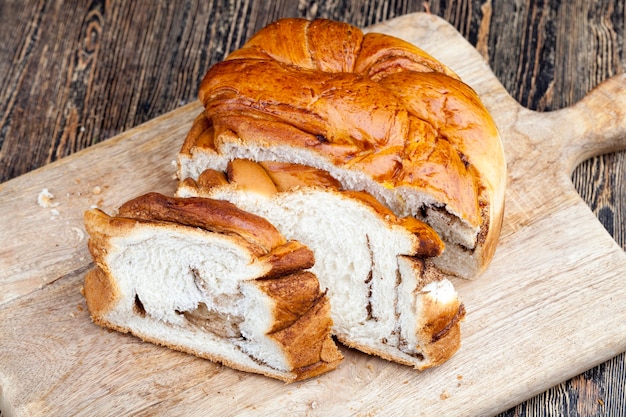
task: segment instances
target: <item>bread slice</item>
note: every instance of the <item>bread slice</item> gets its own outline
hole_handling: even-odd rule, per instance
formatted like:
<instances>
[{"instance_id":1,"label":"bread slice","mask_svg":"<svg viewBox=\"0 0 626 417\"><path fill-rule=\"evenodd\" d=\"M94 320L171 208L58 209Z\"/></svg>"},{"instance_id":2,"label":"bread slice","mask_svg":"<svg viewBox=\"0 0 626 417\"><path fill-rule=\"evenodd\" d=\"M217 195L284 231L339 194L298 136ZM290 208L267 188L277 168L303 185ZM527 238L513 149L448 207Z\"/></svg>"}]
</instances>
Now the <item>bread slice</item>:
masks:
<instances>
[{"instance_id":1,"label":"bread slice","mask_svg":"<svg viewBox=\"0 0 626 417\"><path fill-rule=\"evenodd\" d=\"M281 19L260 30L241 48L210 68L199 87L199 97L205 108L196 120L181 149L178 160L178 177L196 179L206 169L224 170L228 161L239 158L257 161L276 161L297 163L328 171L345 189L365 190L387 206L399 217L412 216L431 225L446 243L446 252L433 261L442 272L465 278L475 278L486 268L493 256L499 237L504 208L506 167L502 143L494 121L473 89L461 81L454 72L416 46L388 35L367 33L347 24L325 20Z\"/></svg>"},{"instance_id":2,"label":"bread slice","mask_svg":"<svg viewBox=\"0 0 626 417\"><path fill-rule=\"evenodd\" d=\"M452 356L460 347L460 323L464 315L464 307L452 285L433 265L432 260L443 253L443 243L430 227L412 217L398 218L387 208L367 193L341 190L341 185L326 172L301 165L272 162L257 163L247 160L233 160L228 164L226 173L209 169L201 174L198 181L189 178L179 184L178 197L200 196L229 201L242 209L267 219L287 238L301 242L314 251L316 261L312 269L330 298L333 333L343 344L383 358L422 369L441 364Z\"/></svg>"},{"instance_id":3,"label":"bread slice","mask_svg":"<svg viewBox=\"0 0 626 417\"><path fill-rule=\"evenodd\" d=\"M125 203L116 216L110 216L97 208L85 212L85 225L90 236L89 249L97 266L86 275L83 292L93 320L97 324L123 332L130 332L141 339L222 363L235 369L257 373L289 382L316 376L336 368L343 357L331 337L330 304L315 275L308 270L314 263L313 252L295 240L288 241L266 220L245 212L224 201L214 201L202 198L182 199L150 193Z\"/></svg>"}]
</instances>

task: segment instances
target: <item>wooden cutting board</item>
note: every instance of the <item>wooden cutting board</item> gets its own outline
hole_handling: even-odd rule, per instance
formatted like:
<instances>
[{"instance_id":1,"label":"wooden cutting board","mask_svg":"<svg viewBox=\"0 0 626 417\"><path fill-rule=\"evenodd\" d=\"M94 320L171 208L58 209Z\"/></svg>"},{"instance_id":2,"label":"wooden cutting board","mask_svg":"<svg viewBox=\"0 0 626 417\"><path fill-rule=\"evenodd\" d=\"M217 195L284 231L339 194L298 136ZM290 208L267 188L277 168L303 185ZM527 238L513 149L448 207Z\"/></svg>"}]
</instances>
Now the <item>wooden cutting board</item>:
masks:
<instances>
[{"instance_id":1,"label":"wooden cutting board","mask_svg":"<svg viewBox=\"0 0 626 417\"><path fill-rule=\"evenodd\" d=\"M493 263L477 281L454 281L469 312L462 328L464 340L461 350L443 366L422 372L343 348L346 358L336 371L302 383L288 385L259 376L241 373L204 360L139 341L134 337L101 329L91 323L80 291L85 272L91 267L82 220L82 213L94 204L108 212L130 198L148 191L173 192L175 187L173 160L194 117L201 111L200 103L193 103L51 165L0 185L0 408L2 416L97 415L359 415L486 415L500 412L626 350L626 256L579 197L570 180L573 167L592 155L626 148L626 75L622 74L601 85L575 106L551 113L536 113L523 108L509 96L477 52L445 21L427 14L412 14L398 18L368 29L401 37L424 48L459 73L479 94L496 119L505 144L509 172L506 213L501 240ZM38 197L45 188L53 197L38 203Z\"/></svg>"}]
</instances>

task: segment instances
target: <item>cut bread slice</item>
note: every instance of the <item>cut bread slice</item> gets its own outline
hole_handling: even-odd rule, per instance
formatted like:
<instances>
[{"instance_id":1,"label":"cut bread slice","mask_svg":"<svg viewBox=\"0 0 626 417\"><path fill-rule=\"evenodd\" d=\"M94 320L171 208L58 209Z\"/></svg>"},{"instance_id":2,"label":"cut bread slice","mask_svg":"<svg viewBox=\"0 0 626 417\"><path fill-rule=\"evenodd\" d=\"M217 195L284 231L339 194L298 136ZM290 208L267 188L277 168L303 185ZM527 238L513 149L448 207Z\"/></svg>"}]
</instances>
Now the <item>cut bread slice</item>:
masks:
<instances>
[{"instance_id":1,"label":"cut bread slice","mask_svg":"<svg viewBox=\"0 0 626 417\"><path fill-rule=\"evenodd\" d=\"M452 356L460 347L460 323L464 315L464 307L451 283L433 266L432 259L442 254L443 244L432 228L412 217L397 218L392 211L365 192L343 191L336 180L326 172L310 167L293 164L270 162L257 163L247 160L233 160L227 166L226 173L213 170L202 172L198 181L188 178L180 183L177 193L179 197L201 196L229 201L242 209L268 219L286 238L300 241L315 252L316 261L312 269L330 298L333 333L343 344L383 358L422 369L441 364Z\"/></svg>"},{"instance_id":2,"label":"cut bread slice","mask_svg":"<svg viewBox=\"0 0 626 417\"><path fill-rule=\"evenodd\" d=\"M87 274L83 290L93 322L123 332L130 332L141 339L222 363L235 369L257 373L289 382L316 376L335 368L343 358L330 335L331 322L329 302L315 275L308 270L314 263L313 253L299 242L286 239L266 220L245 212L224 201L214 201L202 198L182 199L150 193L125 203L116 216L110 216L98 209L91 209L85 213L85 224L90 237L88 246L97 266Z\"/></svg>"}]
</instances>

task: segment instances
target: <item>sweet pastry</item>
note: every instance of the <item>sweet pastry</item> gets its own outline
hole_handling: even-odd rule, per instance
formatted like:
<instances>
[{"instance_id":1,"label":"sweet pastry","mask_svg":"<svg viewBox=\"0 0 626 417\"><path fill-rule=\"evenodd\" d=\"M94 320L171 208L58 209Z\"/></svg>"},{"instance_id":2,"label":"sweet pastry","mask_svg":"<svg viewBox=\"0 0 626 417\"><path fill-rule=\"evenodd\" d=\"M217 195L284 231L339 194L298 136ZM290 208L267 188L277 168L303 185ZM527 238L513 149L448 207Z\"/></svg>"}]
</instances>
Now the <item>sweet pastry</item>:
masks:
<instances>
[{"instance_id":1,"label":"sweet pastry","mask_svg":"<svg viewBox=\"0 0 626 417\"><path fill-rule=\"evenodd\" d=\"M85 223L89 236L89 249L97 266L86 275L83 292L94 323L123 332L129 332L147 341L216 361L240 370L258 373L288 382L310 378L336 368L343 357L329 334L332 323L328 298L313 273L308 270L314 263L313 253L301 243L286 239L266 220L245 212L224 201L215 201L202 198L181 199L151 192L121 205L118 215L110 216L98 209L91 209L85 213Z\"/></svg>"}]
</instances>

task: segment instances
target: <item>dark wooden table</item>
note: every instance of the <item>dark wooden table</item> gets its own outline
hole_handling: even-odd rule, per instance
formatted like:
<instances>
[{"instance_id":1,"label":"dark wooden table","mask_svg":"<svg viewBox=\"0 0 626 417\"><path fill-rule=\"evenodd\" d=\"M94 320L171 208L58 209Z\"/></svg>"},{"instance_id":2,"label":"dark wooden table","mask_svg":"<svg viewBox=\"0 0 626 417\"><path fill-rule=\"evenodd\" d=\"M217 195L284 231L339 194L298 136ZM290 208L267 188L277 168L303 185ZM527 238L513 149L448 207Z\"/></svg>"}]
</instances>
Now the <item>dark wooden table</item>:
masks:
<instances>
[{"instance_id":1,"label":"dark wooden table","mask_svg":"<svg viewBox=\"0 0 626 417\"><path fill-rule=\"evenodd\" d=\"M446 19L479 50L510 94L527 108L549 112L573 104L604 79L625 71L626 0L564 0L560 1L498 0L450 1L357 0L335 1L301 0L181 1L177 2L135 1L120 2L92 1L0 0L0 182L6 181L106 139L196 99L197 86L208 67L239 46L258 29L279 17L332 18L362 27L415 11L428 11ZM506 412L504 416L576 416L625 415L626 355L622 354ZM584 162L571 175L576 188L617 242L626 248L626 152L603 155Z\"/></svg>"}]
</instances>

